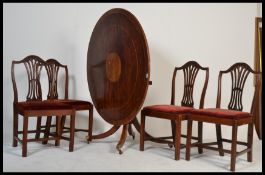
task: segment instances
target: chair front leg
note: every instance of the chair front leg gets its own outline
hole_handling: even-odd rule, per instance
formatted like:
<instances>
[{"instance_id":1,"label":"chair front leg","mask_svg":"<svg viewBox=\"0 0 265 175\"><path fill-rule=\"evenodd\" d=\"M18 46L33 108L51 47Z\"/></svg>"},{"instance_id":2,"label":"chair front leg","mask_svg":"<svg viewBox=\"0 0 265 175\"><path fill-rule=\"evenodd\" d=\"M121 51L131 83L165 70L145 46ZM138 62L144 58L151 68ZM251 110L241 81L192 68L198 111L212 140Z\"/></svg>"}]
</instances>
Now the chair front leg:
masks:
<instances>
[{"instance_id":1,"label":"chair front leg","mask_svg":"<svg viewBox=\"0 0 265 175\"><path fill-rule=\"evenodd\" d=\"M75 127L75 113L70 116L71 117L70 120L70 137L69 148L69 152L73 152L74 148L74 141Z\"/></svg>"},{"instance_id":2,"label":"chair front leg","mask_svg":"<svg viewBox=\"0 0 265 175\"><path fill-rule=\"evenodd\" d=\"M18 114L14 108L13 113L13 142L12 146L15 147L17 147L17 139L16 139L18 136Z\"/></svg>"},{"instance_id":3,"label":"chair front leg","mask_svg":"<svg viewBox=\"0 0 265 175\"><path fill-rule=\"evenodd\" d=\"M252 155L253 145L252 147L253 143L253 123L249 123L248 126L248 133L247 144L248 144L247 148L251 150L247 153L247 160L248 162L252 162Z\"/></svg>"},{"instance_id":4,"label":"chair front leg","mask_svg":"<svg viewBox=\"0 0 265 175\"><path fill-rule=\"evenodd\" d=\"M141 121L140 136L140 151L144 151L144 143L145 137L144 139L145 135L145 120L146 116L142 113L144 112L141 112Z\"/></svg>"},{"instance_id":5,"label":"chair front leg","mask_svg":"<svg viewBox=\"0 0 265 175\"><path fill-rule=\"evenodd\" d=\"M42 118L43 117L39 116L37 118L37 123L36 130L35 139L39 139L40 138L41 128L41 122Z\"/></svg>"},{"instance_id":6,"label":"chair front leg","mask_svg":"<svg viewBox=\"0 0 265 175\"><path fill-rule=\"evenodd\" d=\"M171 120L171 125L172 135L173 143L175 143L175 137L176 125L175 120ZM172 146L170 143L169 145L170 149Z\"/></svg>"},{"instance_id":7,"label":"chair front leg","mask_svg":"<svg viewBox=\"0 0 265 175\"><path fill-rule=\"evenodd\" d=\"M189 161L190 159L190 154L191 144L192 130L192 122L194 122L190 119L188 119L187 122L187 131L186 146L186 160Z\"/></svg>"},{"instance_id":8,"label":"chair front leg","mask_svg":"<svg viewBox=\"0 0 265 175\"><path fill-rule=\"evenodd\" d=\"M220 124L216 124L216 129L217 141L218 145L219 153L220 156L224 156L223 145L222 140L221 129L221 125Z\"/></svg>"},{"instance_id":9,"label":"chair front leg","mask_svg":"<svg viewBox=\"0 0 265 175\"><path fill-rule=\"evenodd\" d=\"M172 140L176 141L174 142L175 148L175 160L179 160L180 158L180 154L181 138L181 125L182 117L180 114L175 121L175 131L174 136L176 137Z\"/></svg>"},{"instance_id":10,"label":"chair front leg","mask_svg":"<svg viewBox=\"0 0 265 175\"><path fill-rule=\"evenodd\" d=\"M27 141L28 127L28 116L24 116L23 121L23 132L22 147L22 157L27 157Z\"/></svg>"},{"instance_id":11,"label":"chair front leg","mask_svg":"<svg viewBox=\"0 0 265 175\"><path fill-rule=\"evenodd\" d=\"M202 140L203 134L203 122L199 122L198 120L198 143L201 144L202 144L202 142L203 138ZM198 153L201 154L203 153L203 148L200 146L198 146Z\"/></svg>"},{"instance_id":12,"label":"chair front leg","mask_svg":"<svg viewBox=\"0 0 265 175\"><path fill-rule=\"evenodd\" d=\"M234 124L232 127L232 137L231 152L231 160L230 169L231 171L235 171L236 155L237 157L236 153L237 141L237 131L238 127L237 124Z\"/></svg>"}]
</instances>

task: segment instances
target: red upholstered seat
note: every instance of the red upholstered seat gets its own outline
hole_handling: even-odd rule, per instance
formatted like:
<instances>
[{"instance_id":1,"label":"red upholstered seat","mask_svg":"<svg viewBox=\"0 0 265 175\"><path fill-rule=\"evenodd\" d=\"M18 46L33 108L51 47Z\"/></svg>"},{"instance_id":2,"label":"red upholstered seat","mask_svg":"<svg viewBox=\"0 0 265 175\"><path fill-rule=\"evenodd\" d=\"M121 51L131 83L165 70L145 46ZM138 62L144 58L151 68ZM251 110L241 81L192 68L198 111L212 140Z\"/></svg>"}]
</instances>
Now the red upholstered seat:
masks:
<instances>
[{"instance_id":1,"label":"red upholstered seat","mask_svg":"<svg viewBox=\"0 0 265 175\"><path fill-rule=\"evenodd\" d=\"M72 107L66 104L61 103L54 101L30 101L26 102L27 101L23 102L18 102L17 104L17 108L20 110L18 111L23 110L53 110L68 109L72 109Z\"/></svg>"},{"instance_id":2,"label":"red upholstered seat","mask_svg":"<svg viewBox=\"0 0 265 175\"><path fill-rule=\"evenodd\" d=\"M153 105L151 106L147 106L143 108L143 110L148 111L157 111L161 112L174 113L184 113L189 112L194 109L191 107L180 106L170 105Z\"/></svg>"},{"instance_id":3,"label":"red upholstered seat","mask_svg":"<svg viewBox=\"0 0 265 175\"><path fill-rule=\"evenodd\" d=\"M142 111L141 111L140 148L141 151L144 151L144 141L148 140L159 143L168 143L170 147L170 145L174 145L175 149L175 160L180 160L181 138L185 136L181 132L181 124L183 120L189 119L189 115L194 108L193 107L194 102L193 99L193 92L195 80L199 71L205 71L205 79L201 94L199 106L202 107L204 106L204 99L207 87L209 74L209 68L200 66L197 62L193 61L189 61L180 67L175 67L174 70L172 79L171 100L170 99L172 105L164 104L155 105L149 106L144 107ZM147 135L145 132L145 120L147 116L152 117L163 119L170 120L171 126L172 135L168 137L156 137L149 136L149 138L144 139ZM175 95L176 77L180 71L183 73L184 79L184 91L180 106L175 106ZM195 138L202 143L202 125L200 122L198 125L198 137ZM168 139L172 139L172 142L168 140ZM202 150L200 147L200 153Z\"/></svg>"},{"instance_id":4,"label":"red upholstered seat","mask_svg":"<svg viewBox=\"0 0 265 175\"><path fill-rule=\"evenodd\" d=\"M223 109L215 108L208 108L204 109L192 110L191 113L194 114L204 115L218 117L222 118L235 119L239 119L251 117L251 114L247 112L243 112L234 110Z\"/></svg>"},{"instance_id":5,"label":"red upholstered seat","mask_svg":"<svg viewBox=\"0 0 265 175\"><path fill-rule=\"evenodd\" d=\"M88 110L92 108L93 108L93 107L92 103L91 103L87 101L80 100L68 99L54 99L50 100L44 100L47 101L52 101L56 102L61 103L72 106L74 108L77 110Z\"/></svg>"},{"instance_id":6,"label":"red upholstered seat","mask_svg":"<svg viewBox=\"0 0 265 175\"><path fill-rule=\"evenodd\" d=\"M51 102L45 101L29 101L25 102L20 102L16 103L16 107L19 114L24 115L26 114L30 116L34 116L39 115L40 111L43 115L50 115L48 114L53 113L56 111L60 111L60 112L63 116L66 112L68 115L70 110L71 111L74 109L71 106L63 103L61 103L50 101Z\"/></svg>"}]
</instances>

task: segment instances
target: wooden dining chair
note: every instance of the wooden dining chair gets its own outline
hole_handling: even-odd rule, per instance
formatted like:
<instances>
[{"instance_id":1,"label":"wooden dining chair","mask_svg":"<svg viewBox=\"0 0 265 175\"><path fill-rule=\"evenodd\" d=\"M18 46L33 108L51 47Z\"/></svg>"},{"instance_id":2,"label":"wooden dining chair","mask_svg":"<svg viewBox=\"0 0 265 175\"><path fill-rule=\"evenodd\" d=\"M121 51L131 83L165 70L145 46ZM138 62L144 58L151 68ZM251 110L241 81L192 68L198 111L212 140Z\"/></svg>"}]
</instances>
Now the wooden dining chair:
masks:
<instances>
[{"instance_id":1,"label":"wooden dining chair","mask_svg":"<svg viewBox=\"0 0 265 175\"><path fill-rule=\"evenodd\" d=\"M194 83L199 70L202 70L206 72L205 77L204 85L202 91L200 101L199 108L203 108L204 104L204 99L208 83L209 71L208 67L201 67L196 61L190 61L180 67L175 67L173 74L172 82L171 105L163 105L165 104L157 105L147 106L142 109L141 114L141 121L140 144L140 150L144 152L144 141L150 140L151 141L161 143L167 143L175 146L175 160L180 160L180 153L181 145L180 141L181 137L187 137L181 134L181 121L186 119L186 113L193 109L194 105L193 96ZM172 132L172 136L167 137L149 138L145 138L145 120L146 116L164 119L171 120ZM184 75L184 92L183 97L181 102L181 106L175 106L175 81L176 75L178 70L182 70ZM200 121L198 124L198 137L194 137L192 138L201 142L202 138L202 124ZM173 142L166 140L164 139L173 139ZM199 153L202 153L199 147ZM186 145L182 145L182 149L183 147Z\"/></svg>"},{"instance_id":2,"label":"wooden dining chair","mask_svg":"<svg viewBox=\"0 0 265 175\"><path fill-rule=\"evenodd\" d=\"M43 66L45 66L45 62L39 57L34 55L30 55L20 61L12 61L11 74L13 86L14 95L13 108L13 147L16 147L18 141L22 143L22 157L27 157L27 143L29 142L38 141L55 140L55 145L59 147L61 137L60 136L61 129L60 126L60 120L62 116L70 115L71 124L70 125L71 130L70 134L69 151L73 151L74 139L74 133L75 111L72 107L68 105L55 102L42 102L42 91L41 87L40 78L41 71ZM52 115L57 116L56 129L56 133L54 137L28 139L28 133L35 133L42 132L44 131L32 130L28 130L28 123L30 118L37 117L38 121L41 116L47 116ZM28 93L25 101L18 101L18 93L16 81L15 76L15 64L24 64L27 72L28 80ZM23 118L23 130L18 132L18 121L19 113ZM23 134L22 139L18 138L18 134Z\"/></svg>"},{"instance_id":3,"label":"wooden dining chair","mask_svg":"<svg viewBox=\"0 0 265 175\"><path fill-rule=\"evenodd\" d=\"M92 135L93 113L93 106L90 102L86 101L78 100L68 99L68 69L66 65L64 65L60 64L57 60L53 59L47 59L45 67L47 72L49 84L49 89L47 97L47 101L55 101L64 104L68 105L75 109L76 111L89 110L88 125L88 129L81 129L75 128L75 132L83 131L88 133L88 138L87 140L88 142L92 140ZM59 99L58 96L58 84L57 86L58 78L58 73L60 68L64 69L65 75L65 94L63 99ZM55 125L51 125L51 120L52 120L51 116L48 116L46 121L46 125L42 126L41 125L41 117L38 121L36 130L40 132L41 128L45 128L45 137L47 137L53 133L50 133L50 127L52 127ZM63 116L61 122L63 131L62 132L62 133L69 132L69 127L65 127L65 116ZM63 136L61 136L63 140L64 139L68 140L68 138ZM47 144L47 141L44 141L43 144ZM36 135L37 138L40 135Z\"/></svg>"},{"instance_id":4,"label":"wooden dining chair","mask_svg":"<svg viewBox=\"0 0 265 175\"><path fill-rule=\"evenodd\" d=\"M190 160L190 148L193 146L197 146L208 149L219 151L220 156L224 156L224 153L228 153L231 154L231 159L230 170L235 172L236 157L241 155L247 152L247 158L248 162L252 162L252 154L253 132L253 126L254 118L253 113L257 105L253 102L255 102L260 88L260 84L256 84L254 95L250 112L243 112L242 98L244 86L247 78L250 73L259 76L261 72L256 72L252 70L250 66L245 63L236 63L228 69L224 71L220 71L218 79L218 88L217 97L216 108L209 108L194 110L188 115L188 119L186 151L186 160ZM217 142L191 144L192 122L195 121L212 123L216 124ZM228 105L228 109L224 109L220 108L221 99L222 74L231 74L232 85L231 96L230 101ZM248 133L247 142L242 142L237 140L237 134L238 126L244 125L248 124ZM222 138L221 133L221 125L225 125L232 126L232 140ZM231 143L231 150L223 149L223 142ZM239 152L237 152L237 144L246 146L246 149ZM218 148L210 146L211 145L218 145Z\"/></svg>"}]
</instances>

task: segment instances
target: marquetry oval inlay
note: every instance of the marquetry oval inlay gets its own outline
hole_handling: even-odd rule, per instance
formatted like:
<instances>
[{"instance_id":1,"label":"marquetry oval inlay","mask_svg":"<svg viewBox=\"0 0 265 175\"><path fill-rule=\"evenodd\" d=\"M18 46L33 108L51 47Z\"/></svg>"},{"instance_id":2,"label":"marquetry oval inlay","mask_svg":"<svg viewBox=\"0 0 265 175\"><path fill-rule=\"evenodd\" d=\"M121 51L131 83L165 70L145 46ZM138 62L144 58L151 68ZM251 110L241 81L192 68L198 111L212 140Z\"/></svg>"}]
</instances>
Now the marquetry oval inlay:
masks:
<instances>
[{"instance_id":1,"label":"marquetry oval inlay","mask_svg":"<svg viewBox=\"0 0 265 175\"><path fill-rule=\"evenodd\" d=\"M112 52L107 55L106 62L106 74L109 81L114 82L118 81L120 77L121 71L121 61L119 56L116 52Z\"/></svg>"}]
</instances>

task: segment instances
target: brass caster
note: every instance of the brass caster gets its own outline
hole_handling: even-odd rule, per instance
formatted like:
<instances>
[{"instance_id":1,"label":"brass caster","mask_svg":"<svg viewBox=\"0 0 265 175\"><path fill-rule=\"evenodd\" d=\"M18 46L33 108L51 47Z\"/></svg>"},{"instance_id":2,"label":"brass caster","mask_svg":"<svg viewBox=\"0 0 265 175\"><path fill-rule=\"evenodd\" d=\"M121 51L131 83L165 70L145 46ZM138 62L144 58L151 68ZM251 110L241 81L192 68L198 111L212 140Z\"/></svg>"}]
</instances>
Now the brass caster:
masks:
<instances>
[{"instance_id":1,"label":"brass caster","mask_svg":"<svg viewBox=\"0 0 265 175\"><path fill-rule=\"evenodd\" d=\"M123 155L123 151L122 151L120 146L118 145L117 144L116 148L121 156L122 153Z\"/></svg>"}]
</instances>

